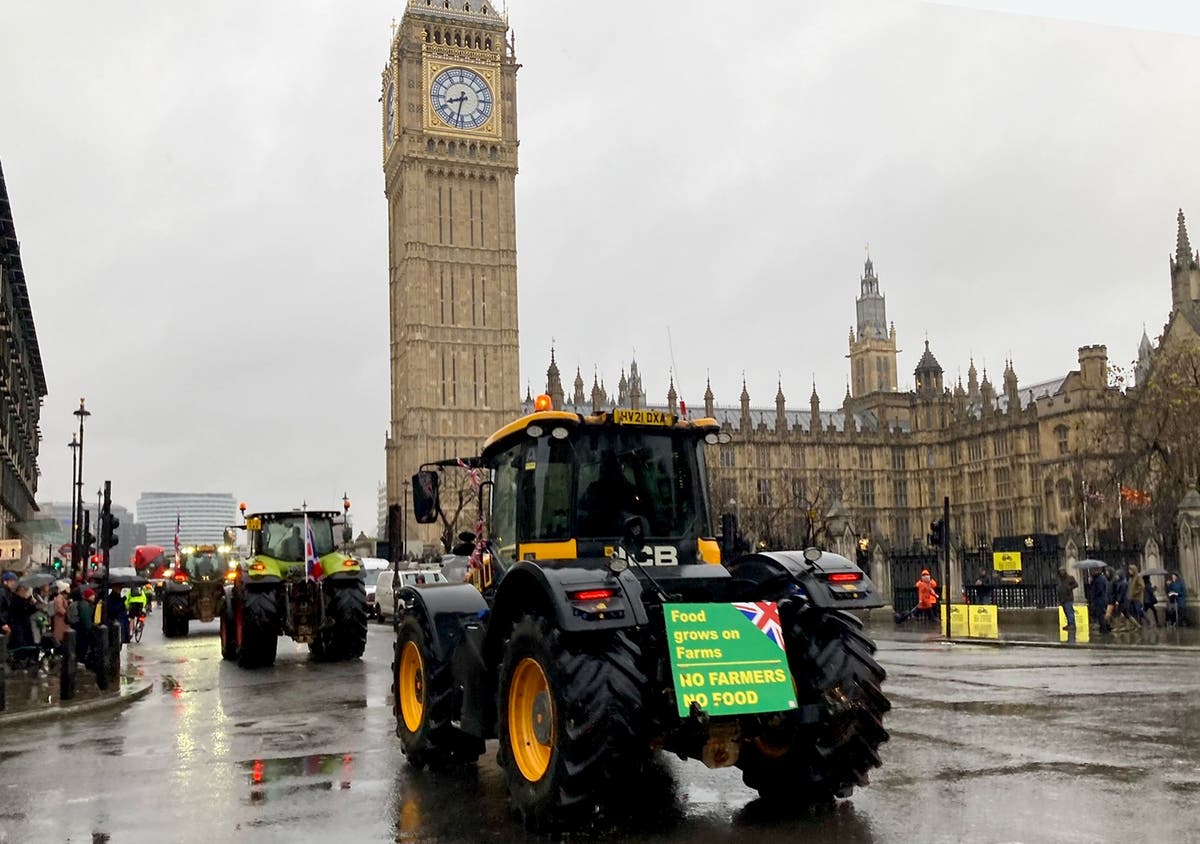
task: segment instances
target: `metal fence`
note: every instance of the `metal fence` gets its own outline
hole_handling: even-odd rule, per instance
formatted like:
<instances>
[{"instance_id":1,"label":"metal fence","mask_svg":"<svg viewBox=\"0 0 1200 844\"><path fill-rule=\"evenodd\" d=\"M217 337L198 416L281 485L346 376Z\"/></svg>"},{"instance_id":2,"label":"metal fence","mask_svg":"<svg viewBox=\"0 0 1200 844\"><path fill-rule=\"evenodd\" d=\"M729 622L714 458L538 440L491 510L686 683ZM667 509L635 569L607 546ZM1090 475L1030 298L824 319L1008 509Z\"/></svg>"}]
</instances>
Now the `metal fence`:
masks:
<instances>
[{"instance_id":1,"label":"metal fence","mask_svg":"<svg viewBox=\"0 0 1200 844\"><path fill-rule=\"evenodd\" d=\"M916 584L922 570L928 569L935 578L940 580L940 563L936 552L920 553L894 554L890 556L892 592L892 604L895 611L901 613L911 611L917 604L917 593Z\"/></svg>"}]
</instances>

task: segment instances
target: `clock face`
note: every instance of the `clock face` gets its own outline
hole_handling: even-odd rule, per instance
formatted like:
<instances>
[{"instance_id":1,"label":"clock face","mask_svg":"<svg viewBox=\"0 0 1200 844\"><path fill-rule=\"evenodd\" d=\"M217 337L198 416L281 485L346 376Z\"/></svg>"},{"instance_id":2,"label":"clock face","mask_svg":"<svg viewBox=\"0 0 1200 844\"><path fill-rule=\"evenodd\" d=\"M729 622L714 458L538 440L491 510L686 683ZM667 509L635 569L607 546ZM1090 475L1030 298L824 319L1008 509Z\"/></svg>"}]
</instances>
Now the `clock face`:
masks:
<instances>
[{"instance_id":1,"label":"clock face","mask_svg":"<svg viewBox=\"0 0 1200 844\"><path fill-rule=\"evenodd\" d=\"M394 84L389 84L386 97L386 128L385 132L387 141L389 144L393 141L395 114L395 89Z\"/></svg>"},{"instance_id":2,"label":"clock face","mask_svg":"<svg viewBox=\"0 0 1200 844\"><path fill-rule=\"evenodd\" d=\"M492 92L483 77L469 69L461 67L451 67L440 72L433 80L430 90L430 102L434 112L443 123L453 128L470 130L482 127L492 114L494 103Z\"/></svg>"}]
</instances>

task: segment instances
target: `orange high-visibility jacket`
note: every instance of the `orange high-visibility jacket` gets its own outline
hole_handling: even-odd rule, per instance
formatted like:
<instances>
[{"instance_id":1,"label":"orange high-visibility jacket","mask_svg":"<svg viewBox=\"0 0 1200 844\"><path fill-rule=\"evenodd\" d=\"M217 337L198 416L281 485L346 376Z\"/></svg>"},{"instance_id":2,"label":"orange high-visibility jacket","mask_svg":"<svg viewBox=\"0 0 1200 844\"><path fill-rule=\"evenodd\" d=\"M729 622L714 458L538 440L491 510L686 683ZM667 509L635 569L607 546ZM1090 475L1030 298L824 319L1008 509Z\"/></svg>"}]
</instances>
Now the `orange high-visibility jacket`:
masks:
<instances>
[{"instance_id":1,"label":"orange high-visibility jacket","mask_svg":"<svg viewBox=\"0 0 1200 844\"><path fill-rule=\"evenodd\" d=\"M922 580L918 580L916 584L918 595L918 607L921 609L927 609L932 607L936 604L938 599L937 588L937 582L931 578L929 582Z\"/></svg>"}]
</instances>

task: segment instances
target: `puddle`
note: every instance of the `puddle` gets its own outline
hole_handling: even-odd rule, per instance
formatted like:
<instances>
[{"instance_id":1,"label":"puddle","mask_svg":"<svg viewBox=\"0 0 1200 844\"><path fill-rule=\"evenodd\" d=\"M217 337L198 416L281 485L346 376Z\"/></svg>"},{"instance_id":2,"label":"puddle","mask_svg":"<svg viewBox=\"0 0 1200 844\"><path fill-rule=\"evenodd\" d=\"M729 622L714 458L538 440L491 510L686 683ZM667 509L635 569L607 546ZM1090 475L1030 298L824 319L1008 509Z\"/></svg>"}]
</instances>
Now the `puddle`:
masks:
<instances>
[{"instance_id":1,"label":"puddle","mask_svg":"<svg viewBox=\"0 0 1200 844\"><path fill-rule=\"evenodd\" d=\"M256 804L297 794L305 791L350 790L353 778L353 754L315 754L267 759L261 758L240 763L250 786L249 801Z\"/></svg>"}]
</instances>

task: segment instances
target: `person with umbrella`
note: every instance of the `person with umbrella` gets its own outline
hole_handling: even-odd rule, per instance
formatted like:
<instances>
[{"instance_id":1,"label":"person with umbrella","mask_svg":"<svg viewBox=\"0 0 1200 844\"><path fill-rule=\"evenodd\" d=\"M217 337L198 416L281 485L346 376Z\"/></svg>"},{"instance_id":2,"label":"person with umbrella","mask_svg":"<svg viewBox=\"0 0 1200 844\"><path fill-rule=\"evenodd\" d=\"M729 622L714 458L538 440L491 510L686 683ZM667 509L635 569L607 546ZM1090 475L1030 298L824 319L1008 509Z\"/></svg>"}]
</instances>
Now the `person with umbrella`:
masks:
<instances>
[{"instance_id":1,"label":"person with umbrella","mask_svg":"<svg viewBox=\"0 0 1200 844\"><path fill-rule=\"evenodd\" d=\"M1090 600L1091 606L1091 614L1101 633L1108 633L1110 629L1105 615L1108 601L1109 583L1104 568L1098 568L1091 582Z\"/></svg>"},{"instance_id":2,"label":"person with umbrella","mask_svg":"<svg viewBox=\"0 0 1200 844\"><path fill-rule=\"evenodd\" d=\"M1074 592L1078 585L1076 580L1065 567L1060 567L1058 571L1057 598L1064 615L1065 625L1062 629L1073 632L1076 628L1074 608Z\"/></svg>"},{"instance_id":3,"label":"person with umbrella","mask_svg":"<svg viewBox=\"0 0 1200 844\"><path fill-rule=\"evenodd\" d=\"M1178 573L1172 572L1166 588L1168 603L1168 621L1173 621L1178 627L1186 624L1185 612L1187 592L1184 583Z\"/></svg>"}]
</instances>

